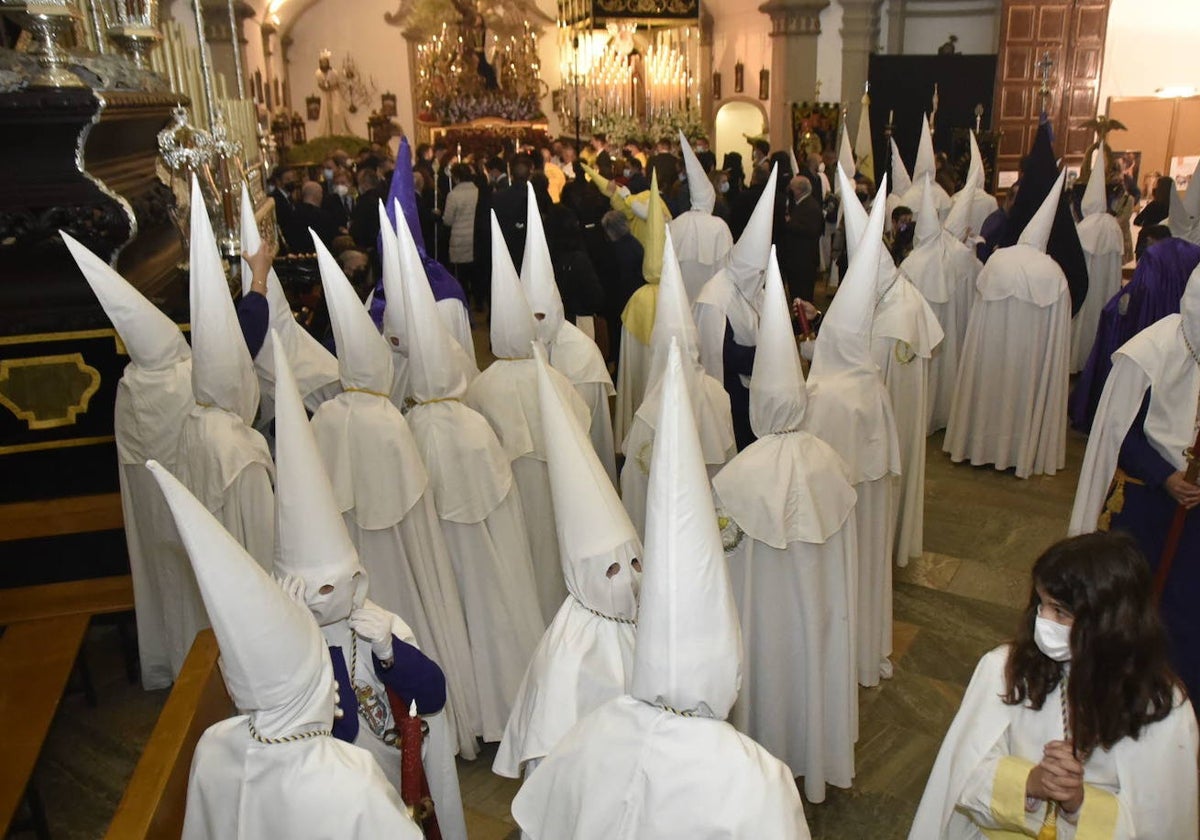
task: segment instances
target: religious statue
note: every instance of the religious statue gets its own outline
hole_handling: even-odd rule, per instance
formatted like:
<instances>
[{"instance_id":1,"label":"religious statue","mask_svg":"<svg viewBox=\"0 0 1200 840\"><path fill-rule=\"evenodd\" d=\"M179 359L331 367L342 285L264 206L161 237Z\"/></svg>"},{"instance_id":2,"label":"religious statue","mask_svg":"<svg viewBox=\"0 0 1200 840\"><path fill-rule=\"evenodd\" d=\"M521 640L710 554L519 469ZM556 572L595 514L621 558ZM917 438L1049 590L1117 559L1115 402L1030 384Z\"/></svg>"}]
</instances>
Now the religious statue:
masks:
<instances>
[{"instance_id":1,"label":"religious statue","mask_svg":"<svg viewBox=\"0 0 1200 840\"><path fill-rule=\"evenodd\" d=\"M1100 144L1104 143L1105 165L1105 172L1112 172L1114 165L1112 146L1107 138L1109 133L1114 130L1121 131L1128 129L1118 120L1101 115L1081 124L1080 128L1094 130L1096 138L1084 153L1078 183L1086 184L1090 176L1093 156L1096 149Z\"/></svg>"},{"instance_id":2,"label":"religious statue","mask_svg":"<svg viewBox=\"0 0 1200 840\"><path fill-rule=\"evenodd\" d=\"M351 134L349 127L340 105L341 75L332 63L332 54L330 50L324 48L319 55L318 68L315 75L316 84L318 88L326 98L326 134L333 136L335 132L335 112L343 134Z\"/></svg>"}]
</instances>

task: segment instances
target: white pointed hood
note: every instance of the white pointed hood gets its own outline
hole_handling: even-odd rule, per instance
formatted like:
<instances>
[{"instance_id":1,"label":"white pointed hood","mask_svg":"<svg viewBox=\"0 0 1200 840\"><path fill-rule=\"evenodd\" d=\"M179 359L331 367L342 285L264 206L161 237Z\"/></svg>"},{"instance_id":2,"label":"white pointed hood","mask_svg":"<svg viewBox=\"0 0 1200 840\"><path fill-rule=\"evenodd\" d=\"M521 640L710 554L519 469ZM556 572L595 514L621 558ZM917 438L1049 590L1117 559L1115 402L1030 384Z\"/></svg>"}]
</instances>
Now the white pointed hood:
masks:
<instances>
[{"instance_id":1,"label":"white pointed hood","mask_svg":"<svg viewBox=\"0 0 1200 840\"><path fill-rule=\"evenodd\" d=\"M1200 346L1200 265L1190 274L1181 302L1182 329L1192 349Z\"/></svg>"},{"instance_id":2,"label":"white pointed hood","mask_svg":"<svg viewBox=\"0 0 1200 840\"><path fill-rule=\"evenodd\" d=\"M1106 175L1104 161L1104 144L1100 143L1096 151L1090 176L1081 201L1081 212L1084 217L1108 213L1106 187Z\"/></svg>"},{"instance_id":3,"label":"white pointed hood","mask_svg":"<svg viewBox=\"0 0 1200 840\"><path fill-rule=\"evenodd\" d=\"M333 256L316 236L314 242L322 284L336 344L340 377L345 390L369 391L385 397L390 393L393 375L392 353L372 321L369 314Z\"/></svg>"},{"instance_id":4,"label":"white pointed hood","mask_svg":"<svg viewBox=\"0 0 1200 840\"><path fill-rule=\"evenodd\" d=\"M1066 172L1065 167L1059 174L1054 184L1037 211L1024 228L1018 240L1018 244L1027 245L1039 251L1045 253L1047 245L1058 208Z\"/></svg>"},{"instance_id":5,"label":"white pointed hood","mask_svg":"<svg viewBox=\"0 0 1200 840\"><path fill-rule=\"evenodd\" d=\"M912 186L912 181L901 156L894 138L890 138L891 154L891 166L890 170L893 194L904 195Z\"/></svg>"},{"instance_id":6,"label":"white pointed hood","mask_svg":"<svg viewBox=\"0 0 1200 840\"><path fill-rule=\"evenodd\" d=\"M660 378L666 366L670 347L673 342L678 342L680 351L688 366L699 359L699 344L698 333L688 301L670 231L665 229L662 269L658 292L654 324L651 335L652 361L647 393Z\"/></svg>"},{"instance_id":7,"label":"white pointed hood","mask_svg":"<svg viewBox=\"0 0 1200 840\"><path fill-rule=\"evenodd\" d=\"M932 179L936 174L936 161L928 115L924 112L922 120L921 131L917 153L911 177L914 183L921 183L925 175Z\"/></svg>"},{"instance_id":8,"label":"white pointed hood","mask_svg":"<svg viewBox=\"0 0 1200 840\"><path fill-rule=\"evenodd\" d=\"M682 130L679 133L680 146L685 167L690 201L690 210L710 214L716 205L716 193L702 166Z\"/></svg>"},{"instance_id":9,"label":"white pointed hood","mask_svg":"<svg viewBox=\"0 0 1200 840\"><path fill-rule=\"evenodd\" d=\"M383 202L379 203L379 215L382 247L381 254L381 274L386 303L383 314L383 336L392 352L406 359L410 352L405 307L405 300L401 283L402 270L415 270L406 264L404 269L398 239L398 228L408 228L398 199L395 203L396 220L400 223L395 226L388 217ZM425 275L418 253L416 267L422 279Z\"/></svg>"},{"instance_id":10,"label":"white pointed hood","mask_svg":"<svg viewBox=\"0 0 1200 840\"><path fill-rule=\"evenodd\" d=\"M568 591L586 607L608 616L631 619L636 616L636 572L630 563L642 555L641 543L605 469L597 456L586 431L573 416L551 375L544 352L538 346L538 390L543 432L546 438L546 457L563 573ZM619 570L609 578L607 572L614 562Z\"/></svg>"},{"instance_id":11,"label":"white pointed hood","mask_svg":"<svg viewBox=\"0 0 1200 840\"><path fill-rule=\"evenodd\" d=\"M237 317L227 283L222 261L197 178L192 177L190 236L190 301L193 363L192 383L195 400L200 405L220 408L240 416L248 425L254 421L259 399L258 380Z\"/></svg>"},{"instance_id":12,"label":"white pointed hood","mask_svg":"<svg viewBox=\"0 0 1200 840\"><path fill-rule=\"evenodd\" d=\"M630 694L646 703L724 721L736 699L741 683L741 634L707 476L694 421L679 348L675 345L670 351L647 491L646 551Z\"/></svg>"},{"instance_id":13,"label":"white pointed hood","mask_svg":"<svg viewBox=\"0 0 1200 840\"><path fill-rule=\"evenodd\" d=\"M818 379L856 370L877 371L871 353L870 345L876 298L876 288L883 248L882 235L886 203L875 201L866 228L851 253L847 272L823 319L814 350L811 378ZM851 241L851 230L848 225L847 242Z\"/></svg>"},{"instance_id":14,"label":"white pointed hood","mask_svg":"<svg viewBox=\"0 0 1200 840\"><path fill-rule=\"evenodd\" d=\"M461 346L451 335L440 317L432 289L427 283L415 243L405 223L396 227L400 248L402 269L397 290L387 289L388 300L402 300L400 309L405 317L405 329L411 343L408 359L409 382L407 396L419 404L444 399L461 399L471 379L467 372L469 361Z\"/></svg>"},{"instance_id":15,"label":"white pointed hood","mask_svg":"<svg viewBox=\"0 0 1200 840\"><path fill-rule=\"evenodd\" d=\"M556 339L565 321L565 310L557 284L553 265L536 196L532 184L526 182L527 206L526 236L520 275L521 284L535 318L537 338L549 347Z\"/></svg>"},{"instance_id":16,"label":"white pointed hood","mask_svg":"<svg viewBox=\"0 0 1200 840\"><path fill-rule=\"evenodd\" d=\"M309 399L330 395L340 388L337 359L315 338L297 323L274 268L270 268L267 279L266 290L269 312L269 323L279 334L298 385L310 409L315 410L317 404ZM253 360L259 376L262 417L267 418L273 415L274 376L273 353L267 341ZM248 187L242 186L240 217L242 251L251 254L256 253L263 244L256 222ZM247 263L242 259L241 268L242 290L243 295L251 291L252 273Z\"/></svg>"},{"instance_id":17,"label":"white pointed hood","mask_svg":"<svg viewBox=\"0 0 1200 840\"><path fill-rule=\"evenodd\" d=\"M123 342L133 364L144 370L163 370L191 357L191 351L178 326L103 260L61 229L60 234L79 268Z\"/></svg>"},{"instance_id":18,"label":"white pointed hood","mask_svg":"<svg viewBox=\"0 0 1200 840\"><path fill-rule=\"evenodd\" d=\"M726 268L741 293L751 301L757 301L762 289L763 277L772 241L778 174L778 165L772 165L769 177L743 232L731 249Z\"/></svg>"},{"instance_id":19,"label":"white pointed hood","mask_svg":"<svg viewBox=\"0 0 1200 840\"><path fill-rule=\"evenodd\" d=\"M926 174L924 180L924 188L921 193L921 203L915 223L914 240L914 245L918 247L934 241L940 236L942 228L934 201L934 194L931 175Z\"/></svg>"},{"instance_id":20,"label":"white pointed hood","mask_svg":"<svg viewBox=\"0 0 1200 840\"><path fill-rule=\"evenodd\" d=\"M273 333L271 339L276 355L277 386L276 401L276 529L274 572L278 578L288 574L305 580L305 599L320 625L348 618L350 602L346 597L346 586L355 575L363 572L358 556L348 534L308 420L277 335ZM327 584L335 586L331 596L322 596L318 590Z\"/></svg>"},{"instance_id":21,"label":"white pointed hood","mask_svg":"<svg viewBox=\"0 0 1200 840\"><path fill-rule=\"evenodd\" d=\"M968 170L963 189L985 190L985 174L983 161L974 130L969 130L969 139L970 158Z\"/></svg>"},{"instance_id":22,"label":"white pointed hood","mask_svg":"<svg viewBox=\"0 0 1200 840\"><path fill-rule=\"evenodd\" d=\"M869 223L868 212L856 198L843 204L843 215L845 226L847 254L852 258L860 245ZM892 258L885 249L880 249L877 259L877 272L876 277L877 299L884 293L894 280L897 270ZM839 165L838 173L839 189L852 190L852 184L846 173ZM887 179L884 175L878 194L886 194ZM873 206L881 203L876 201Z\"/></svg>"},{"instance_id":23,"label":"white pointed hood","mask_svg":"<svg viewBox=\"0 0 1200 840\"><path fill-rule=\"evenodd\" d=\"M531 343L535 338L535 321L519 277L506 247L492 248L490 338L493 354L500 360L527 359L531 357ZM490 210L490 218L492 241L496 243L504 243L503 235L494 212Z\"/></svg>"},{"instance_id":24,"label":"white pointed hood","mask_svg":"<svg viewBox=\"0 0 1200 840\"><path fill-rule=\"evenodd\" d=\"M277 738L331 729L334 709L332 672L321 634L308 611L285 595L254 560L191 493L161 465L151 460L147 465L162 490L173 515L177 530L190 558L203 600L220 648L222 677L236 707L247 714L261 737Z\"/></svg>"},{"instance_id":25,"label":"white pointed hood","mask_svg":"<svg viewBox=\"0 0 1200 840\"><path fill-rule=\"evenodd\" d=\"M766 285L756 344L756 350L749 390L750 394L749 416L752 429L758 438L799 428L807 405L807 396L788 305L774 246L771 247L766 276Z\"/></svg>"},{"instance_id":26,"label":"white pointed hood","mask_svg":"<svg viewBox=\"0 0 1200 840\"><path fill-rule=\"evenodd\" d=\"M966 237L970 227L972 208L972 203L965 194L960 200L959 195L966 192L965 186L963 192L956 195L949 212L943 224L944 229L958 240L963 241ZM973 231L975 235L979 231Z\"/></svg>"},{"instance_id":27,"label":"white pointed hood","mask_svg":"<svg viewBox=\"0 0 1200 840\"><path fill-rule=\"evenodd\" d=\"M852 148L848 135L848 131L845 118L843 119L840 131L838 157L838 164L848 173L852 175L856 172L856 166ZM844 195L853 195L854 191L852 190Z\"/></svg>"}]
</instances>

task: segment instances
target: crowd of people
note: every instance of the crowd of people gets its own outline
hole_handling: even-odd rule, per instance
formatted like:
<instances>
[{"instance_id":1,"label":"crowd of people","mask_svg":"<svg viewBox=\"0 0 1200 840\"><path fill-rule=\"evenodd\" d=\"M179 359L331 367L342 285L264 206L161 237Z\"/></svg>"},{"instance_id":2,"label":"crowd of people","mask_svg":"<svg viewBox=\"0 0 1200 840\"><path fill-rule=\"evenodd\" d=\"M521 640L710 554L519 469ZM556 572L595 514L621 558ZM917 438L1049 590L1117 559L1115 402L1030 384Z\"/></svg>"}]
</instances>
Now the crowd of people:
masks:
<instances>
[{"instance_id":1,"label":"crowd of people","mask_svg":"<svg viewBox=\"0 0 1200 840\"><path fill-rule=\"evenodd\" d=\"M739 155L717 163L705 137L616 146L599 134L578 154L567 142L473 157L435 146L331 155L317 180L283 167L271 179L284 248L315 253L332 334L322 343L297 326L243 194L243 294L235 307L202 200L191 202L191 348L175 325L95 255L63 236L131 353L117 399L117 440L145 684L171 683L198 628L214 626L238 716L209 728L195 749L185 837L467 837L453 756L475 759L481 742L499 742L493 772L524 780L511 812L533 839L809 837L803 804L854 784L859 691L892 677L892 570L921 555L926 441L942 428L949 458L1033 477L1064 468L1067 419L1091 433L1067 538L1038 557L1015 636L982 658L931 774L909 837L963 840L995 836L1198 837L1195 615L1200 495L1194 451L1200 381L1200 181L1183 196L1164 190L1167 226L1149 228L1133 280L1122 283L1128 196L1100 150L1086 188L1069 191L1043 129L1003 206L989 193L977 145L963 183L952 180L925 121L911 174L896 151L878 180L832 149L804 161L753 140L747 178ZM485 313L492 360L480 370L469 319ZM609 334L588 335L587 315L606 321ZM815 306L820 278L832 302Z\"/></svg>"}]
</instances>

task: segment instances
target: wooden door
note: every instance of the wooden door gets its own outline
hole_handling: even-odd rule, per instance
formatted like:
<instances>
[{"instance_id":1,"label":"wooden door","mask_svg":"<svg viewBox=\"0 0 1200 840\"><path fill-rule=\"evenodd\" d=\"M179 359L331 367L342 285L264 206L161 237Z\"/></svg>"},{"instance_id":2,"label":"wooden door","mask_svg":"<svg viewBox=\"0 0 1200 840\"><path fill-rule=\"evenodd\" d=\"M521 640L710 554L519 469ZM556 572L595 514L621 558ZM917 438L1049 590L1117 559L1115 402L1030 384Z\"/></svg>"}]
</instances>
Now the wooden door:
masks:
<instances>
[{"instance_id":1,"label":"wooden door","mask_svg":"<svg viewBox=\"0 0 1200 840\"><path fill-rule=\"evenodd\" d=\"M996 127L1003 132L998 155L999 171L1016 171L1021 157L1028 152L1037 128L1042 107L1040 62L1045 55L1052 61L1045 106L1054 131L1055 151L1077 166L1093 138L1093 132L1078 126L1099 113L1098 88L1110 0L1004 0L994 108Z\"/></svg>"}]
</instances>

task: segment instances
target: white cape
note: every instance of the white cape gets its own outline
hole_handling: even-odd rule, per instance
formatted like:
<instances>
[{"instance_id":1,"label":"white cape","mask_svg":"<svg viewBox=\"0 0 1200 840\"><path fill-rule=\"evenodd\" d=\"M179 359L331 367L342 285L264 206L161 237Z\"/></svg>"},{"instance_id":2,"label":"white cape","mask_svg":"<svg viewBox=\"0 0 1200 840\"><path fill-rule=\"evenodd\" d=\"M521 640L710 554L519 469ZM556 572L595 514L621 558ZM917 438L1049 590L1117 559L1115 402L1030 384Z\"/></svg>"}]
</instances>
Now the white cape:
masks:
<instances>
[{"instance_id":1,"label":"white cape","mask_svg":"<svg viewBox=\"0 0 1200 840\"><path fill-rule=\"evenodd\" d=\"M1053 475L1065 466L1071 304L1066 279L1057 263L1043 253L1025 244L996 251L986 264L977 281L978 296L968 324L944 446L954 462L968 461L974 465L993 464L999 471L1013 466L1019 479L1039 474Z\"/></svg>"},{"instance_id":2,"label":"white cape","mask_svg":"<svg viewBox=\"0 0 1200 840\"><path fill-rule=\"evenodd\" d=\"M493 766L493 771L501 776L516 778L545 756L578 721L603 704L625 692L631 671L636 627L632 622L602 616L590 610L572 595L568 595L538 645L524 677Z\"/></svg>"},{"instance_id":3,"label":"white cape","mask_svg":"<svg viewBox=\"0 0 1200 840\"><path fill-rule=\"evenodd\" d=\"M634 417L644 398L649 382L652 353L651 347L637 339L628 328L623 326L621 332L616 391L615 414L613 418L615 441L624 441L633 423Z\"/></svg>"},{"instance_id":4,"label":"white cape","mask_svg":"<svg viewBox=\"0 0 1200 840\"><path fill-rule=\"evenodd\" d=\"M613 423L609 401L616 391L602 355L594 341L569 321L563 323L554 341L548 347L549 363L570 381L590 411L589 437L598 456L615 485L617 480Z\"/></svg>"},{"instance_id":5,"label":"white cape","mask_svg":"<svg viewBox=\"0 0 1200 840\"><path fill-rule=\"evenodd\" d=\"M686 290L689 303L695 303L703 287L720 269L733 246L733 237L725 221L709 212L698 210L689 210L668 223L684 286Z\"/></svg>"},{"instance_id":6,"label":"white cape","mask_svg":"<svg viewBox=\"0 0 1200 840\"><path fill-rule=\"evenodd\" d=\"M513 800L513 815L524 832L534 840L774 840L807 840L810 836L796 785L787 766L725 722L699 717L682 717L626 695L612 700L581 721L539 766Z\"/></svg>"},{"instance_id":7,"label":"white cape","mask_svg":"<svg viewBox=\"0 0 1200 840\"><path fill-rule=\"evenodd\" d=\"M221 523L260 565L269 572L274 564L275 503L272 486L274 465L265 439L235 414L216 407L195 405L183 424L177 456L177 478Z\"/></svg>"},{"instance_id":8,"label":"white cape","mask_svg":"<svg viewBox=\"0 0 1200 840\"><path fill-rule=\"evenodd\" d=\"M1116 795L1118 810L1113 840L1133 840L1137 838L1168 838L1186 840L1197 838L1197 725L1192 705L1185 699L1166 719L1145 728L1137 739L1125 738L1108 751L1098 750L1085 765L1085 782L1094 783L1090 772L1100 758L1115 771L1115 781L1097 785ZM1026 707L1005 705L1000 698L1005 688L1004 671L1008 656L1007 644L988 652L978 664L958 712L941 746L909 835L909 840L984 840L986 835L959 804L975 769L992 754L1009 754L1013 721L1031 713ZM1043 707L1042 714L1060 717L1057 689ZM1080 819L1084 819L1089 806L1086 796ZM1035 762L1042 756L1019 756Z\"/></svg>"},{"instance_id":9,"label":"white cape","mask_svg":"<svg viewBox=\"0 0 1200 840\"><path fill-rule=\"evenodd\" d=\"M1187 468L1183 452L1194 443L1195 435L1191 407L1200 401L1200 367L1192 359L1184 343L1181 327L1182 315L1172 314L1141 331L1113 354L1113 365L1100 399L1084 459L1069 527L1071 535L1094 532L1116 469L1121 446L1141 407L1147 388L1151 389L1150 405L1143 427L1151 446L1166 460L1180 470Z\"/></svg>"},{"instance_id":10,"label":"white cape","mask_svg":"<svg viewBox=\"0 0 1200 840\"><path fill-rule=\"evenodd\" d=\"M246 715L240 715L212 725L201 737L194 752L188 784L183 840L264 840L268 838L291 838L295 840L373 840L384 837L400 840L420 840L423 832L409 819L404 804L370 753L325 735L285 744L263 744L252 741Z\"/></svg>"},{"instance_id":11,"label":"white cape","mask_svg":"<svg viewBox=\"0 0 1200 840\"><path fill-rule=\"evenodd\" d=\"M734 343L747 347L755 347L761 304L761 294L752 302L741 293L728 269L722 269L703 287L693 304L693 314L699 340L700 361L708 375L723 385L724 381L723 353L727 321L732 331ZM743 385L749 387L748 377L743 375Z\"/></svg>"}]
</instances>

